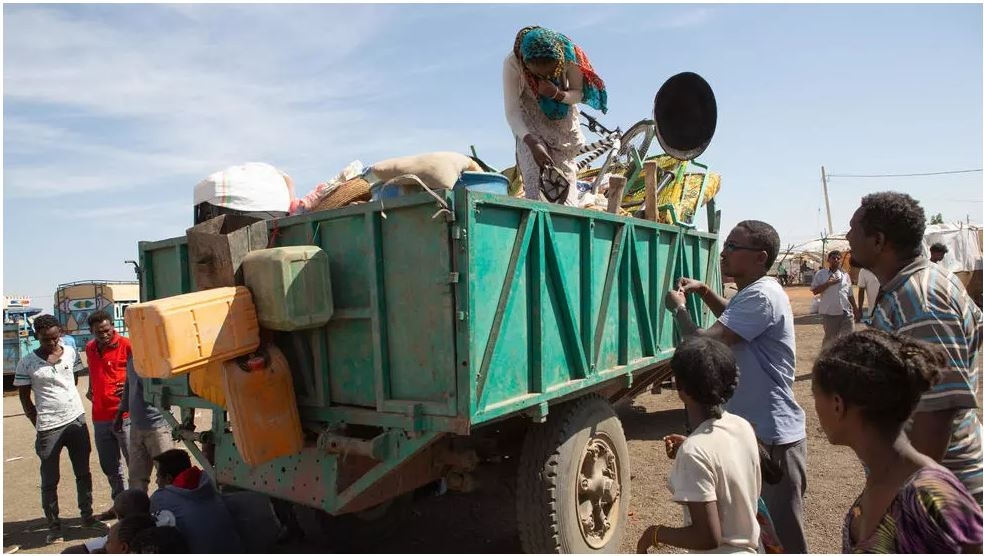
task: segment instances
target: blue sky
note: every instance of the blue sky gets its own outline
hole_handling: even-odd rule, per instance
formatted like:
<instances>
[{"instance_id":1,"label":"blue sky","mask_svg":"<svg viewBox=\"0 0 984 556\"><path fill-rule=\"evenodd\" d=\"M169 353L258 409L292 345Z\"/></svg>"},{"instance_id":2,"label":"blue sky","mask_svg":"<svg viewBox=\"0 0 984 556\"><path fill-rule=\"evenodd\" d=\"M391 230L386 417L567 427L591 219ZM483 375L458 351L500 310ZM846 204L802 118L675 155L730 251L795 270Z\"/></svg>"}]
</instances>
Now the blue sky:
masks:
<instances>
[{"instance_id":1,"label":"blue sky","mask_svg":"<svg viewBox=\"0 0 984 556\"><path fill-rule=\"evenodd\" d=\"M88 279L132 279L132 270L122 260L136 258L136 242L179 236L191 223L193 186L209 172L247 161L268 161L292 174L302 195L355 159L365 162L435 150L467 151L472 144L489 164L501 168L512 165L512 139L502 111L501 66L519 27L537 23L564 32L582 46L607 84L610 110L602 121L624 127L651 114L653 95L665 79L681 70L701 73L716 91L719 115L717 135L701 160L724 176L719 200L725 232L737 221L754 217L774 224L784 245L816 238L826 226L820 184L820 165L835 174L905 173L982 167L982 5L361 5L9 5L4 5L3 293L29 295L48 310L57 283ZM982 224L982 177L974 173L950 176L885 179L831 179L830 195L835 231L843 231L863 194L893 188L919 198L929 213Z\"/></svg>"}]
</instances>

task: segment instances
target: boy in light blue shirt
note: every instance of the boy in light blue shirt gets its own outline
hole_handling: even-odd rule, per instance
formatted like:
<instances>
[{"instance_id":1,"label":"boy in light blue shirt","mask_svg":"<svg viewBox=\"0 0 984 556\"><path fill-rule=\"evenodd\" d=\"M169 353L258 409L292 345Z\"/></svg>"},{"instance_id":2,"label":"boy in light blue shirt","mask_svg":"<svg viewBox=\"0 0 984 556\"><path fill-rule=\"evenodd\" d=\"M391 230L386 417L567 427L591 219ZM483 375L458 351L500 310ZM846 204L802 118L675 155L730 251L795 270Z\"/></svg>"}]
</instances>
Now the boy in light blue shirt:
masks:
<instances>
[{"instance_id":1,"label":"boy in light blue shirt","mask_svg":"<svg viewBox=\"0 0 984 556\"><path fill-rule=\"evenodd\" d=\"M807 553L803 524L803 499L805 492L806 433L804 412L795 399L793 388L795 377L795 340L793 316L789 300L779 283L766 274L776 259L780 246L778 234L771 225L758 221L742 221L732 230L722 248L721 273L735 278L739 291L730 301L718 296L704 283L684 277L680 279L678 289L667 292L666 306L673 314L683 336L700 335L716 339L730 346L738 364L739 376L737 388L727 407L728 411L740 416L751 423L767 457L782 469L782 479L776 484L763 483L761 494L774 521L776 532L785 551L791 553ZM697 294L719 319L707 330L697 328L686 309L686 296L690 293Z\"/></svg>"}]
</instances>

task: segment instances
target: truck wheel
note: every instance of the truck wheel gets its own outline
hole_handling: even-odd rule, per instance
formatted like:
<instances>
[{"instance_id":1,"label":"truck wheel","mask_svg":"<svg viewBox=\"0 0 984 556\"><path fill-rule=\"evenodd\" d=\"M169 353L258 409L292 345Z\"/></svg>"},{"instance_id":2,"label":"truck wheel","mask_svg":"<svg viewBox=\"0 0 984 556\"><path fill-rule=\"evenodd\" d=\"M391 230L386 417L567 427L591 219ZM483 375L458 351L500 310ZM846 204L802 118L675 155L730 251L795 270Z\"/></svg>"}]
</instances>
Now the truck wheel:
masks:
<instances>
[{"instance_id":1,"label":"truck wheel","mask_svg":"<svg viewBox=\"0 0 984 556\"><path fill-rule=\"evenodd\" d=\"M526 435L519 464L517 503L520 539L524 551L530 553L617 553L624 534L630 497L630 474L628 449L621 424L610 403L603 398L592 395L553 408L545 424L533 426Z\"/></svg>"}]
</instances>

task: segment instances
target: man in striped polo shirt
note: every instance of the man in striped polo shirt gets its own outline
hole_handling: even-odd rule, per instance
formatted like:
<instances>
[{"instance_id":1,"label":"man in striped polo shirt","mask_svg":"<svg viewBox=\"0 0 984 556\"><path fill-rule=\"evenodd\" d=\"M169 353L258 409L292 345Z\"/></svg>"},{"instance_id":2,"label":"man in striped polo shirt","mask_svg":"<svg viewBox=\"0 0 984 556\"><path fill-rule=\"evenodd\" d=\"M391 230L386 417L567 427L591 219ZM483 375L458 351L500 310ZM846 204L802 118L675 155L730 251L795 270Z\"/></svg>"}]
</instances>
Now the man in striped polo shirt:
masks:
<instances>
[{"instance_id":1,"label":"man in striped polo shirt","mask_svg":"<svg viewBox=\"0 0 984 556\"><path fill-rule=\"evenodd\" d=\"M852 251L852 264L872 271L882 285L873 307L871 327L887 331L895 331L943 347L952 363L941 383L923 395L907 431L912 445L922 453L940 462L957 476L978 502L982 502L982 464L981 431L976 394L980 384L980 352L982 345L982 315L956 276L921 255L921 244L926 225L923 208L909 195L893 192L866 195L852 218L848 238Z\"/></svg>"}]
</instances>

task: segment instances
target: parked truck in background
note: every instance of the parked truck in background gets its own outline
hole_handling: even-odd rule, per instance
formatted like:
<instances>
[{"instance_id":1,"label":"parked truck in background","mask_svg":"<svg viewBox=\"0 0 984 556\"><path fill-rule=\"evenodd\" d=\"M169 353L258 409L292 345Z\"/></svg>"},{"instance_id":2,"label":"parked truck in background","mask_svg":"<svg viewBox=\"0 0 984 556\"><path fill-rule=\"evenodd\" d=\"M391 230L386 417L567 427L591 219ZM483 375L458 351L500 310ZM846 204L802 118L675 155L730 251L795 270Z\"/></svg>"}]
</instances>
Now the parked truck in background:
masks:
<instances>
[{"instance_id":1,"label":"parked truck in background","mask_svg":"<svg viewBox=\"0 0 984 556\"><path fill-rule=\"evenodd\" d=\"M3 326L3 347L4 355L3 366L4 386L5 390L12 388L14 375L18 363L22 357L39 347L39 342L35 339L32 328L33 317L40 313L42 309L31 306L31 298L20 296L5 296L4 303Z\"/></svg>"},{"instance_id":2,"label":"parked truck in background","mask_svg":"<svg viewBox=\"0 0 984 556\"><path fill-rule=\"evenodd\" d=\"M84 352L86 343L92 338L87 321L90 314L98 310L106 311L112 318L114 326L120 334L128 335L123 315L128 306L139 301L139 283L135 281L121 281L89 280L61 284L57 287L54 298L54 315L62 326L64 334L73 337L80 352Z\"/></svg>"}]
</instances>

